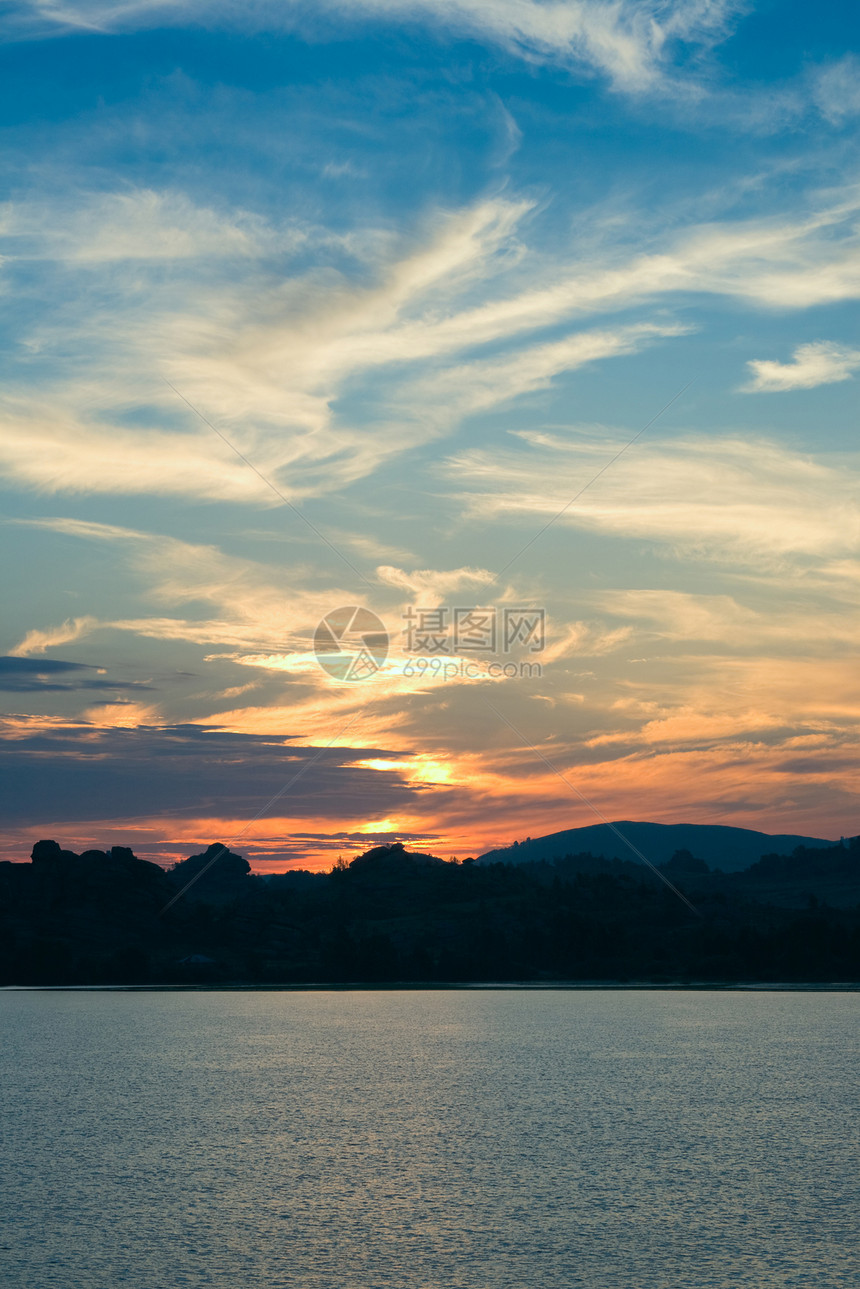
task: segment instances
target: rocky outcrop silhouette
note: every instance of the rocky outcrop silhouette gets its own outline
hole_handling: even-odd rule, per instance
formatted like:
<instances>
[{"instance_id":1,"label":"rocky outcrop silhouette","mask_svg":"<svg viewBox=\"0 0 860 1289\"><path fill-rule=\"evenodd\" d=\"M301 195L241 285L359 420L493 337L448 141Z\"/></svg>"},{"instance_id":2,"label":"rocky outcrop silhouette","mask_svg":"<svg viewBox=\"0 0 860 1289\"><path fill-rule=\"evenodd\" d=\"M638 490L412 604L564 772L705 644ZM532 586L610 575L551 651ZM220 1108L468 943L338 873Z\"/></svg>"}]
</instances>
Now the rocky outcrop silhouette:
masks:
<instances>
[{"instance_id":1,"label":"rocky outcrop silhouette","mask_svg":"<svg viewBox=\"0 0 860 1289\"><path fill-rule=\"evenodd\" d=\"M40 840L34 846L31 853L31 862L42 865L74 862L78 860L79 856L73 852L62 849L55 840Z\"/></svg>"},{"instance_id":2,"label":"rocky outcrop silhouette","mask_svg":"<svg viewBox=\"0 0 860 1289\"><path fill-rule=\"evenodd\" d=\"M441 858L425 853L408 851L403 843L395 842L391 844L374 847L352 860L349 867L355 870L371 870L380 873L396 873L410 867L439 866L445 862Z\"/></svg>"},{"instance_id":3,"label":"rocky outcrop silhouette","mask_svg":"<svg viewBox=\"0 0 860 1289\"><path fill-rule=\"evenodd\" d=\"M213 843L204 851L174 865L168 875L171 882L178 892L187 886L189 898L196 899L218 898L225 899L238 895L251 872L250 864L241 856L232 852L224 843Z\"/></svg>"}]
</instances>

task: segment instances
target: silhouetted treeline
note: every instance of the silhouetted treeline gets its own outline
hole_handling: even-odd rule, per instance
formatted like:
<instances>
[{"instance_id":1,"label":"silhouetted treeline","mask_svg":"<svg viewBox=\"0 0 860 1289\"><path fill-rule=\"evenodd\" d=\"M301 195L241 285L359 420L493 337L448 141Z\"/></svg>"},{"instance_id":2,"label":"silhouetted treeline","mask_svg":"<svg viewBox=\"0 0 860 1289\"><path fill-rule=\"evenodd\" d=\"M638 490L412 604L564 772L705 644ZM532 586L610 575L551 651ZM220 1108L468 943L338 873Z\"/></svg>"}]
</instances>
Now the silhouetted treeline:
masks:
<instances>
[{"instance_id":1,"label":"silhouetted treeline","mask_svg":"<svg viewBox=\"0 0 860 1289\"><path fill-rule=\"evenodd\" d=\"M667 877L695 906L695 913L652 872L640 864L584 854L545 863L513 865L446 862L396 846L377 848L324 874L296 871L266 878L252 875L247 861L218 845L165 871L120 847L76 855L49 841L36 844L30 864L0 864L0 983L7 985L240 984L539 981L696 982L852 982L860 980L860 839L846 848L799 850L789 857L767 856L744 873L721 874L682 850L663 868Z\"/></svg>"}]
</instances>

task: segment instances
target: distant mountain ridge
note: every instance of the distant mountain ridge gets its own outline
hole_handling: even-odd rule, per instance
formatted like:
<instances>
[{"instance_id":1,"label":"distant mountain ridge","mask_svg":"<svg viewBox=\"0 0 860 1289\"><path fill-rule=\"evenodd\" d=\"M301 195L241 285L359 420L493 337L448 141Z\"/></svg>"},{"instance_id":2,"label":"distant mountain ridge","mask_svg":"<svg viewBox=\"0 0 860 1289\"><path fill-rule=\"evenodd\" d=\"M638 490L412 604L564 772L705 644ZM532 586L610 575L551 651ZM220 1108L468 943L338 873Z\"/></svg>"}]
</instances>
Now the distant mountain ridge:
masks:
<instances>
[{"instance_id":1,"label":"distant mountain ridge","mask_svg":"<svg viewBox=\"0 0 860 1289\"><path fill-rule=\"evenodd\" d=\"M514 864L555 860L570 854L591 853L596 856L640 862L635 854L614 831L613 826L653 864L659 866L667 863L676 851L687 850L713 868L728 872L739 872L748 868L766 854L790 855L798 845L809 849L835 846L835 841L798 835L766 833L732 826L687 824L667 825L647 822L617 821L613 825L599 824L570 829L489 851L477 858L479 864L503 863Z\"/></svg>"}]
</instances>

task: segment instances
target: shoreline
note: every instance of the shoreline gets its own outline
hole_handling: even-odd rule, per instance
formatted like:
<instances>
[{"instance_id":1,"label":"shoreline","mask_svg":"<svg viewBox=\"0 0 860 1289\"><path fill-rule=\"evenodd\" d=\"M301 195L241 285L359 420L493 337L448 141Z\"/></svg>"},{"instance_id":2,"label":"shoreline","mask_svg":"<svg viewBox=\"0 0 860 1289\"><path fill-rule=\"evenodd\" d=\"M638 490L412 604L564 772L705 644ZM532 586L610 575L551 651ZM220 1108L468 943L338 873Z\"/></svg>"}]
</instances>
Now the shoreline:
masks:
<instances>
[{"instance_id":1,"label":"shoreline","mask_svg":"<svg viewBox=\"0 0 860 1289\"><path fill-rule=\"evenodd\" d=\"M849 993L860 992L860 982L648 982L588 981L450 982L324 982L265 984L231 983L206 983L87 985L0 985L0 993L39 992L133 992L137 993L184 992L309 992L364 992L539 991L600 992L688 992Z\"/></svg>"}]
</instances>

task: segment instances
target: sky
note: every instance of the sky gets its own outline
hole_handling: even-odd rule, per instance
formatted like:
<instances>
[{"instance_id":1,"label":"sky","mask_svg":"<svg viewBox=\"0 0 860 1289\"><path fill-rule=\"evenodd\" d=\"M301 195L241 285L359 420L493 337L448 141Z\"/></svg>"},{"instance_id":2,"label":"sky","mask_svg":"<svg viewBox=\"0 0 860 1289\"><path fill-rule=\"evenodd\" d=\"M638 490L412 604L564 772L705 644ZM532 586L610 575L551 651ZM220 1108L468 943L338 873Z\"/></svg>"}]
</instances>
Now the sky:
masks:
<instances>
[{"instance_id":1,"label":"sky","mask_svg":"<svg viewBox=\"0 0 860 1289\"><path fill-rule=\"evenodd\" d=\"M0 17L1 283L0 481L4 548L1 655L2 857L22 860L41 836L76 850L120 844L164 864L223 840L263 871L322 867L393 838L449 858L604 819L722 824L827 837L860 834L858 783L860 256L860 13L835 0L351 0L11 0Z\"/></svg>"}]
</instances>

